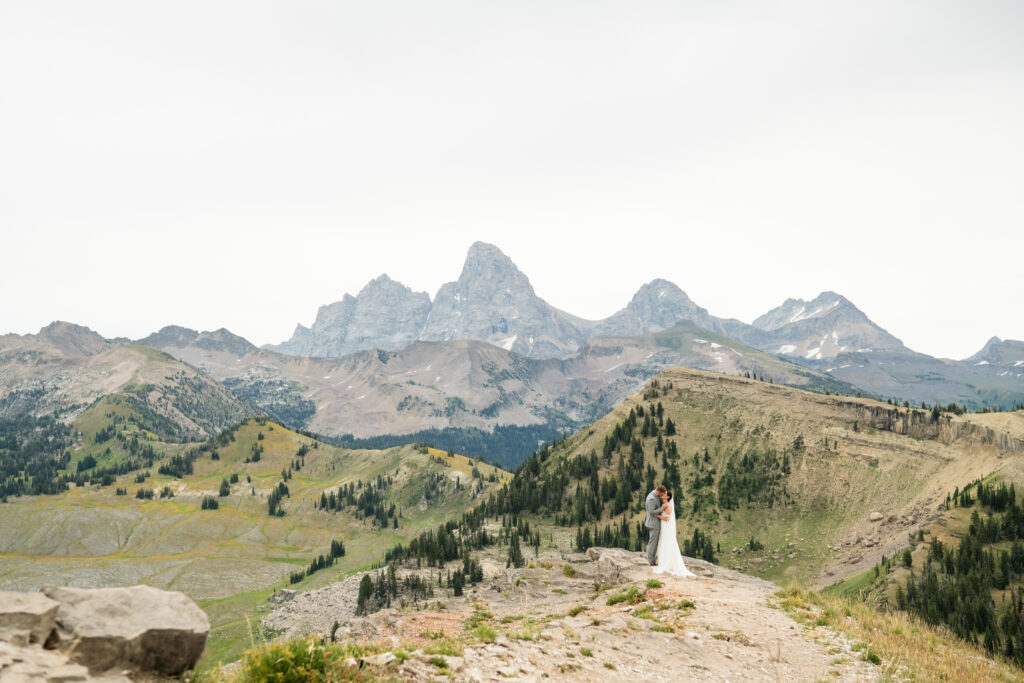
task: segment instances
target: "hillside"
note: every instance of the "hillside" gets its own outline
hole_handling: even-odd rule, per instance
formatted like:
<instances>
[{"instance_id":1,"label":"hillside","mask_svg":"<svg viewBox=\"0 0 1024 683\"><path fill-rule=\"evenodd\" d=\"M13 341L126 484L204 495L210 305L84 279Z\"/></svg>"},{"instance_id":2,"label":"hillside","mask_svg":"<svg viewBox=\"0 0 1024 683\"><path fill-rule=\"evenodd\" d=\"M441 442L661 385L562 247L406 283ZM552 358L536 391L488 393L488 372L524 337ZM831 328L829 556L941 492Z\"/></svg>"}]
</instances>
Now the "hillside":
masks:
<instances>
[{"instance_id":1,"label":"hillside","mask_svg":"<svg viewBox=\"0 0 1024 683\"><path fill-rule=\"evenodd\" d=\"M410 446L382 451L355 451L327 445L266 420L252 419L203 443L169 444L138 428L130 414L112 403L83 414L73 426L85 445L73 451L65 469L83 483L57 495L11 496L0 508L0 589L31 590L47 584L90 586L143 584L183 591L201 603L213 622L210 651L219 654L238 652L248 641L245 621L271 590L290 585L293 573L302 577L297 587L319 586L379 560L382 550L456 516L510 475L459 455ZM306 575L312 561L322 555L330 557L333 540L343 544L344 554L330 560L333 565ZM97 460L80 473L78 465L91 455ZM106 485L100 482L99 471L115 472ZM338 487L346 487L351 496L346 502ZM217 502L217 509L204 509L209 499ZM120 472L115 465L127 462L129 471ZM338 500L329 510L320 501Z\"/></svg>"},{"instance_id":2,"label":"hillside","mask_svg":"<svg viewBox=\"0 0 1024 683\"><path fill-rule=\"evenodd\" d=\"M343 643L370 644L367 674L425 680L437 674L482 681L495 668L507 676L532 676L556 666L563 678L585 680L601 674L611 680L694 670L710 680L775 680L782 665L791 677L871 680L957 678L979 674L1004 681L1021 677L1004 662L984 659L982 651L901 613L879 613L861 602L763 582L830 585L900 551L924 524L944 522L946 493L984 474L1021 478L1024 452L1024 414L960 415L902 408L868 399L811 393L758 380L674 368L660 374L604 418L531 456L508 484L464 515L451 537L423 535L387 554L392 567L371 576L369 595L377 601L369 616L360 616L356 597L368 579L354 577L275 605L262 624L285 639L334 631ZM680 545L698 579L652 578L640 552L641 499L655 482L665 480L679 493ZM454 587L450 577L479 562L483 581ZM424 595L401 588L418 578L435 587ZM392 596L387 578L394 570L397 592ZM650 651L652 637L665 654Z\"/></svg>"},{"instance_id":3,"label":"hillside","mask_svg":"<svg viewBox=\"0 0 1024 683\"><path fill-rule=\"evenodd\" d=\"M1024 611L1021 606L1021 597L1024 593L1024 507L1017 497L1016 490L1021 478L1019 468L1008 468L948 492L938 518L909 538L907 546L898 554L882 558L872 569L829 587L831 593L853 597L882 610L896 609L910 613L927 622L943 628L965 641L978 644L991 655L1000 655L1024 668Z\"/></svg>"},{"instance_id":4,"label":"hillside","mask_svg":"<svg viewBox=\"0 0 1024 683\"><path fill-rule=\"evenodd\" d=\"M957 415L902 408L868 399L817 394L745 378L690 370L668 369L602 419L531 458L495 506L502 512L530 512L551 520L582 537L582 545L619 545L638 549L637 527L643 496L656 482L667 481L676 492L681 536L693 545L688 550L731 567L778 581L798 580L824 586L870 567L884 554L891 556L905 545L908 534L936 517L938 506L955 487L999 470L1021 477L1024 414Z\"/></svg>"},{"instance_id":5,"label":"hillside","mask_svg":"<svg viewBox=\"0 0 1024 683\"><path fill-rule=\"evenodd\" d=\"M222 385L195 368L161 351L143 345L114 345L86 328L65 323L54 323L35 335L6 335L0 338L0 419L12 419L27 415L39 416L51 414L73 417L104 396L118 394L135 404L137 410L165 424L165 437L178 440L199 439L210 435L254 412L250 406Z\"/></svg>"}]
</instances>

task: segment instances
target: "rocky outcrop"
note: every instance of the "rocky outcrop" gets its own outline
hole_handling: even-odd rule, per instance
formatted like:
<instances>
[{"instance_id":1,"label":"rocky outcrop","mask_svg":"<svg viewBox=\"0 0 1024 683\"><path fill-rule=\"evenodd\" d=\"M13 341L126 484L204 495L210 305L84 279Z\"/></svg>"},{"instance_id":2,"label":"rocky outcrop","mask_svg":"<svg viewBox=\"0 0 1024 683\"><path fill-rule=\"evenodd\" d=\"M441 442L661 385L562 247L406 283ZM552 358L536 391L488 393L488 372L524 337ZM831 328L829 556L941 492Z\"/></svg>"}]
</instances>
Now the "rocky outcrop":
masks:
<instances>
[{"instance_id":1,"label":"rocky outcrop","mask_svg":"<svg viewBox=\"0 0 1024 683\"><path fill-rule=\"evenodd\" d=\"M194 667L203 651L209 630L209 622L204 612L183 593L164 591L144 585L122 588L89 589L48 587L42 592L0 592L0 681L128 681L120 672L131 671L177 676Z\"/></svg>"},{"instance_id":2,"label":"rocky outcrop","mask_svg":"<svg viewBox=\"0 0 1024 683\"><path fill-rule=\"evenodd\" d=\"M56 621L56 641L59 648L69 650L73 658L94 673L117 667L153 671L167 675L177 675L193 667L203 650L209 630L209 621L204 612L189 598L182 593L165 591L143 585L131 587L90 589L49 587L43 590L46 595L60 603Z\"/></svg>"},{"instance_id":3,"label":"rocky outcrop","mask_svg":"<svg viewBox=\"0 0 1024 683\"><path fill-rule=\"evenodd\" d=\"M933 416L933 412L912 408L888 407L857 402L838 400L835 405L848 409L859 418L854 422L857 429L872 428L921 439L937 440L947 444L957 442L987 446L991 446L1007 454L1024 453L1024 441L1004 431L998 431L949 414Z\"/></svg>"}]
</instances>

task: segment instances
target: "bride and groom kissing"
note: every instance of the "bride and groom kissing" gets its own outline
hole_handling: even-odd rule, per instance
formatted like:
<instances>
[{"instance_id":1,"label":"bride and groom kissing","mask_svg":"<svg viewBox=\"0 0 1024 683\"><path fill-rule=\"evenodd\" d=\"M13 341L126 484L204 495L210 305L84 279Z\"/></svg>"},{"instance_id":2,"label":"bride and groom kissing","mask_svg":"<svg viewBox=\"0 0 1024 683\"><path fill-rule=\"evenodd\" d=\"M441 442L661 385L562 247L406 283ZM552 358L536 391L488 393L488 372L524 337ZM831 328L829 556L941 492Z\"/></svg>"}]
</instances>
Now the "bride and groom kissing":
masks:
<instances>
[{"instance_id":1,"label":"bride and groom kissing","mask_svg":"<svg viewBox=\"0 0 1024 683\"><path fill-rule=\"evenodd\" d=\"M649 532L649 540L647 548L647 558L655 573L666 573L682 577L696 576L686 568L677 542L675 508L672 494L662 484L648 494L645 501L646 513L645 524Z\"/></svg>"}]
</instances>

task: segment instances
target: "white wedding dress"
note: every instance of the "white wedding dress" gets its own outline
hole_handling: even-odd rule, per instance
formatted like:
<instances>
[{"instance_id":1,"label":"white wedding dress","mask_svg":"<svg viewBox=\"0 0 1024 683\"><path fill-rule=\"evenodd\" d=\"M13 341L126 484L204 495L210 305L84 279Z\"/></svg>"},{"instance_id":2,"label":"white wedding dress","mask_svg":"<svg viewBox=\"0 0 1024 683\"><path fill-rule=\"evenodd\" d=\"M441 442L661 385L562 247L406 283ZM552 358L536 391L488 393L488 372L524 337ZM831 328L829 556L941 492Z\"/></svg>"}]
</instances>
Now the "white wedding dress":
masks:
<instances>
[{"instance_id":1,"label":"white wedding dress","mask_svg":"<svg viewBox=\"0 0 1024 683\"><path fill-rule=\"evenodd\" d=\"M697 576L687 569L680 551L676 535L676 520L674 512L674 505L670 505L669 519L662 520L657 551L657 564L653 569L653 573L665 573L681 577L692 577Z\"/></svg>"}]
</instances>

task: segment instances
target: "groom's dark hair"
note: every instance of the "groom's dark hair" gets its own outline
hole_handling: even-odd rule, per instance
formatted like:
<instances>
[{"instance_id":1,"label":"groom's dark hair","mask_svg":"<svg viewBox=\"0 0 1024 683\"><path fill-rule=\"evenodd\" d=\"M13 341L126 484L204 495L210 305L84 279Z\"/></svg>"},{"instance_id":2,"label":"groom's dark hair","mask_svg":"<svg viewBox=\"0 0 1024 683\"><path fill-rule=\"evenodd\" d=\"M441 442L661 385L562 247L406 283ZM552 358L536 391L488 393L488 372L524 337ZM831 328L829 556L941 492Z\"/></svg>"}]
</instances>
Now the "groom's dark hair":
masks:
<instances>
[{"instance_id":1,"label":"groom's dark hair","mask_svg":"<svg viewBox=\"0 0 1024 683\"><path fill-rule=\"evenodd\" d=\"M658 494L663 494L667 493L667 488L663 485L658 485L654 491Z\"/></svg>"}]
</instances>

